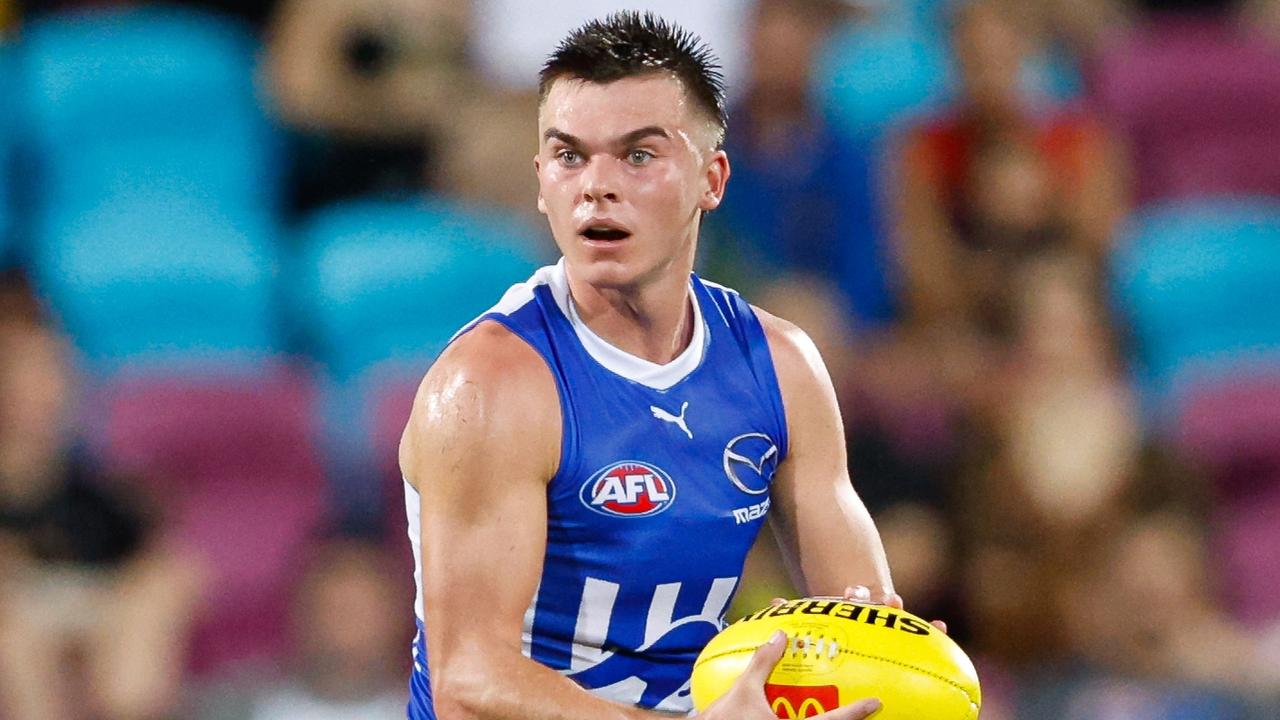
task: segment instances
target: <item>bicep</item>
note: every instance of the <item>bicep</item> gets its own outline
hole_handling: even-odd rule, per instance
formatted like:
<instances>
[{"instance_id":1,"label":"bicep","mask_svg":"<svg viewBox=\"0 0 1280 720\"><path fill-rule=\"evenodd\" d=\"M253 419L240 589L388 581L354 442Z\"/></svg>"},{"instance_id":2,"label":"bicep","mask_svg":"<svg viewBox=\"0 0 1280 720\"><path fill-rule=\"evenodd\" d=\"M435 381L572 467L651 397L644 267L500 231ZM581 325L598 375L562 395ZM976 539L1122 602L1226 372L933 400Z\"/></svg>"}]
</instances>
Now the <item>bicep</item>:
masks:
<instances>
[{"instance_id":1,"label":"bicep","mask_svg":"<svg viewBox=\"0 0 1280 720\"><path fill-rule=\"evenodd\" d=\"M490 636L489 641L518 642L521 618L533 594L541 569L546 524L545 487L536 476L523 476L518 464L502 464L500 455L479 455L448 468L429 463L418 476L420 497L422 577L424 610L434 640L449 643L449 628L464 629L470 637L479 632ZM486 626L472 628L465 620L483 607Z\"/></svg>"},{"instance_id":2,"label":"bicep","mask_svg":"<svg viewBox=\"0 0 1280 720\"><path fill-rule=\"evenodd\" d=\"M558 427L555 423L533 422L548 412L541 382L521 383L520 370L491 383L446 372L428 377L416 401L401 456L406 478L417 488L420 498L422 583L424 612L432 661L475 646L519 648L521 623L540 576L546 533L546 481L554 471L551 448L558 448L558 432L529 432L528 427Z\"/></svg>"}]
</instances>

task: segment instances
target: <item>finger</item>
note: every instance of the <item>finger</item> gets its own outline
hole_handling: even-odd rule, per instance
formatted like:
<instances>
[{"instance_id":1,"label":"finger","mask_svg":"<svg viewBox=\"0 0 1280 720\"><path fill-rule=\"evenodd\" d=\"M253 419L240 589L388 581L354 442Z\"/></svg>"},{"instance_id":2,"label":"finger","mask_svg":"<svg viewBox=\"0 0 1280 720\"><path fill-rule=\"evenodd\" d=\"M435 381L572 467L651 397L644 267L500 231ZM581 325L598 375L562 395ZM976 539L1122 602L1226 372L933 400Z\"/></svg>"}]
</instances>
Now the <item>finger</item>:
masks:
<instances>
[{"instance_id":1,"label":"finger","mask_svg":"<svg viewBox=\"0 0 1280 720\"><path fill-rule=\"evenodd\" d=\"M844 592L844 599L859 602L870 602L871 598L871 592L869 588L865 586L859 585L847 587Z\"/></svg>"},{"instance_id":2,"label":"finger","mask_svg":"<svg viewBox=\"0 0 1280 720\"><path fill-rule=\"evenodd\" d=\"M884 604L890 607L901 610L904 609L904 602L901 596L896 593L889 593L885 599Z\"/></svg>"},{"instance_id":3,"label":"finger","mask_svg":"<svg viewBox=\"0 0 1280 720\"><path fill-rule=\"evenodd\" d=\"M882 704L880 700L873 698L859 701L816 716L813 720L862 720L872 716L882 709Z\"/></svg>"},{"instance_id":4,"label":"finger","mask_svg":"<svg viewBox=\"0 0 1280 720\"><path fill-rule=\"evenodd\" d=\"M769 602L772 607L776 607L785 603L788 601L784 598L776 597Z\"/></svg>"},{"instance_id":5,"label":"finger","mask_svg":"<svg viewBox=\"0 0 1280 720\"><path fill-rule=\"evenodd\" d=\"M763 687L773 668L783 655L787 646L786 635L782 630L777 630L767 642L755 651L746 669L737 682L752 685L758 688Z\"/></svg>"},{"instance_id":6,"label":"finger","mask_svg":"<svg viewBox=\"0 0 1280 720\"><path fill-rule=\"evenodd\" d=\"M949 634L948 625L942 620L934 620L930 622L933 626L945 634Z\"/></svg>"}]
</instances>

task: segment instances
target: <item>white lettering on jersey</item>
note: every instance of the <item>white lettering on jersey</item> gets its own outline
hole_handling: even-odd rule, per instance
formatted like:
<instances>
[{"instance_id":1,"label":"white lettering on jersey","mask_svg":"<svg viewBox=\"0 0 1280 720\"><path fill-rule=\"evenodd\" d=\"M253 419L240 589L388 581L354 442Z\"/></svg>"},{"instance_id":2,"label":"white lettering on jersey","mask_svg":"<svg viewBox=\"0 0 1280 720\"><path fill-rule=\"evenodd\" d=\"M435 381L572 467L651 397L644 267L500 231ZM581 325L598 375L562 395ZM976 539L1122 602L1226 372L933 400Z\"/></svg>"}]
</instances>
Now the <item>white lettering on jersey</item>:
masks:
<instances>
[{"instance_id":1,"label":"white lettering on jersey","mask_svg":"<svg viewBox=\"0 0 1280 720\"><path fill-rule=\"evenodd\" d=\"M763 502L748 506L734 509L732 512L735 519L735 524L743 524L761 518L765 516L770 506L771 500L767 497Z\"/></svg>"}]
</instances>

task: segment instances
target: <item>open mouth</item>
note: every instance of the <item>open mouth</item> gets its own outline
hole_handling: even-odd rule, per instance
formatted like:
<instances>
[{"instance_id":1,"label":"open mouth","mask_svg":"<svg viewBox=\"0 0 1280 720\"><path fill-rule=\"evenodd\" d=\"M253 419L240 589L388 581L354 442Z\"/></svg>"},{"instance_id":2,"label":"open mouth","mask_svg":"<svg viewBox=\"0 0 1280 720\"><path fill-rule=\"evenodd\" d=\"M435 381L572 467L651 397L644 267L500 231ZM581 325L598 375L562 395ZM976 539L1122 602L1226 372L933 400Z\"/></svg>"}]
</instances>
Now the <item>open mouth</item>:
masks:
<instances>
[{"instance_id":1,"label":"open mouth","mask_svg":"<svg viewBox=\"0 0 1280 720\"><path fill-rule=\"evenodd\" d=\"M580 234L589 240L598 241L612 241L623 240L632 234L628 231L617 227L601 226L591 226L582 231Z\"/></svg>"}]
</instances>

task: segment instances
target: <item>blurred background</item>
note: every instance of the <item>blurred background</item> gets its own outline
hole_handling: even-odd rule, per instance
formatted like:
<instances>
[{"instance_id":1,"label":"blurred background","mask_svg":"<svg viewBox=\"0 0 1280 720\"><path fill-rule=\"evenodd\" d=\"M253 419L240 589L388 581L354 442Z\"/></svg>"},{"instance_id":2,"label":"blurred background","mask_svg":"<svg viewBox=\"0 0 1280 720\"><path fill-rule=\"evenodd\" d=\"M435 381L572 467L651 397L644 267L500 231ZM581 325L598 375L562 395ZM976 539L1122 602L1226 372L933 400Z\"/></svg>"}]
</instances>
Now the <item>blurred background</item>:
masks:
<instances>
[{"instance_id":1,"label":"blurred background","mask_svg":"<svg viewBox=\"0 0 1280 720\"><path fill-rule=\"evenodd\" d=\"M557 39L581 21L635 3L501 0L209 0L178 3L0 0L0 718L7 720L329 720L403 717L412 631L412 574L395 450L416 382L450 334L556 253L535 206L536 70ZM822 349L843 403L852 476L882 530L899 590L914 613L944 619L981 668L987 720L1272 719L1280 716L1280 0L657 0L643 4L703 35L724 57L732 107L728 143L734 173L724 206L708 218L699 270L806 328ZM736 613L792 592L766 537L751 559Z\"/></svg>"}]
</instances>

